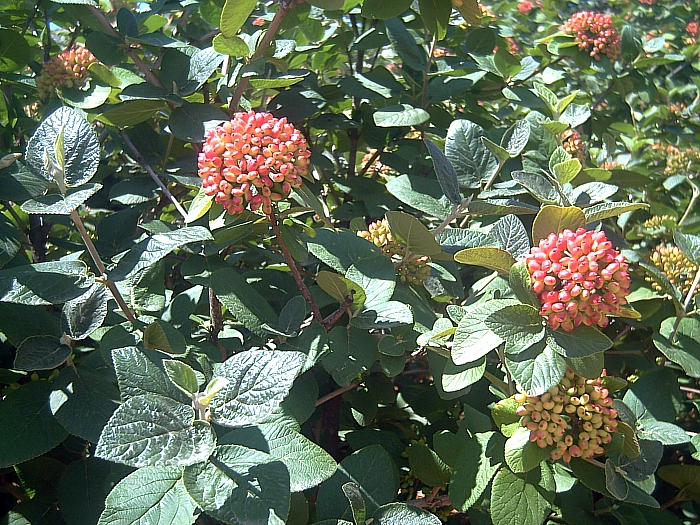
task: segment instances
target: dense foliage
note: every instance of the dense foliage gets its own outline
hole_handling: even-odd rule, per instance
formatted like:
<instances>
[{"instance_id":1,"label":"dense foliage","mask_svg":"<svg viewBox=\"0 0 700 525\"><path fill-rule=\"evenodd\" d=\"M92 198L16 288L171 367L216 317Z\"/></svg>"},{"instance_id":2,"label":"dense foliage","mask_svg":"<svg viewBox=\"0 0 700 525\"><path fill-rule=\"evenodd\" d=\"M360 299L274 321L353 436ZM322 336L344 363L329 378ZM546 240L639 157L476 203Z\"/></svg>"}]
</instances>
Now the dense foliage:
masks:
<instances>
[{"instance_id":1,"label":"dense foliage","mask_svg":"<svg viewBox=\"0 0 700 525\"><path fill-rule=\"evenodd\" d=\"M696 524L700 518L700 270L700 148L700 2L696 0L529 1L423 0L0 0L0 502L6 525L257 524L438 525L442 522L505 525Z\"/></svg>"}]
</instances>

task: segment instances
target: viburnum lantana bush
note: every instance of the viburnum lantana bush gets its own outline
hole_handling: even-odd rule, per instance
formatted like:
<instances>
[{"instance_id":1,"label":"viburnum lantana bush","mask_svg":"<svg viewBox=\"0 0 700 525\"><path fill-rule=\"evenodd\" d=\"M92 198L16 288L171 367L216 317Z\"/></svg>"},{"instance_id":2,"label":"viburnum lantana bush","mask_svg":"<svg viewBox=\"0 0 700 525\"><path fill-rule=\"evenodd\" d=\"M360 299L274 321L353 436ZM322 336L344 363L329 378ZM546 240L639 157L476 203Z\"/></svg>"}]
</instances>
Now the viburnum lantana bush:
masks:
<instances>
[{"instance_id":1,"label":"viburnum lantana bush","mask_svg":"<svg viewBox=\"0 0 700 525\"><path fill-rule=\"evenodd\" d=\"M700 315L698 311L700 248L700 57L698 0L581 2L441 0L220 0L139 2L128 0L1 0L0 11L0 512L6 525L211 525L333 525L546 524L593 525L695 524L700 510Z\"/></svg>"}]
</instances>

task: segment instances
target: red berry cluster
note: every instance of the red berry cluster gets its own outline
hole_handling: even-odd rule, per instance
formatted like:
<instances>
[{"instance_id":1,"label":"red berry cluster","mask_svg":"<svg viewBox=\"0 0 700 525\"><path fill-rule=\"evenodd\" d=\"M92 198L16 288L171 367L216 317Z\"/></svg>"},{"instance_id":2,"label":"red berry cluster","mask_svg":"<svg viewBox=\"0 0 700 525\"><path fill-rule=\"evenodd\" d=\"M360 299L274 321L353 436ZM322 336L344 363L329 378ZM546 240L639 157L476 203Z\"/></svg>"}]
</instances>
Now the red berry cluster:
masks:
<instances>
[{"instance_id":1,"label":"red berry cluster","mask_svg":"<svg viewBox=\"0 0 700 525\"><path fill-rule=\"evenodd\" d=\"M621 54L621 43L620 36L610 16L590 11L580 11L571 16L563 26L563 31L574 35L579 48L586 51L598 61L600 53L605 54L610 60L617 60Z\"/></svg>"},{"instance_id":2,"label":"red berry cluster","mask_svg":"<svg viewBox=\"0 0 700 525\"><path fill-rule=\"evenodd\" d=\"M215 201L223 206L231 214L241 214L248 205L253 212L260 209L266 214L272 213L272 202L288 197L292 189L302 186L301 176L308 174L310 153L305 139L297 129L284 118L278 119L267 113L250 111L235 114L232 120L210 131L198 157L198 174L203 180L203 187L207 195L215 195Z\"/></svg>"},{"instance_id":3,"label":"red berry cluster","mask_svg":"<svg viewBox=\"0 0 700 525\"><path fill-rule=\"evenodd\" d=\"M565 131L561 134L562 146L571 156L583 162L585 158L585 146L578 132L574 130L570 129Z\"/></svg>"},{"instance_id":4,"label":"red berry cluster","mask_svg":"<svg viewBox=\"0 0 700 525\"><path fill-rule=\"evenodd\" d=\"M522 0L522 1L518 3L517 7L521 14L526 15L532 10L535 6L533 2L529 0Z\"/></svg>"},{"instance_id":5,"label":"red berry cluster","mask_svg":"<svg viewBox=\"0 0 700 525\"><path fill-rule=\"evenodd\" d=\"M529 439L541 448L554 447L549 456L554 460L563 459L567 464L572 457L582 457L587 459L606 453L603 447L612 441L612 433L617 431L618 421L618 412L612 407L613 401L607 388L603 387L601 378L587 379L576 374L571 370L567 370L565 377L556 385L540 396L528 396L524 393L516 394L515 401L524 404L518 407L517 414L521 416L521 425L531 431Z\"/></svg>"},{"instance_id":6,"label":"red berry cluster","mask_svg":"<svg viewBox=\"0 0 700 525\"><path fill-rule=\"evenodd\" d=\"M550 234L547 239L542 239L526 258L526 265L529 272L533 291L537 294L541 305L540 314L548 319L549 326L555 330L560 327L569 332L582 323L588 326L597 325L604 328L608 324L607 314L619 314L621 305L627 304L626 298L631 282L625 257L613 247L603 231L588 231L580 227L576 232L566 229L558 235Z\"/></svg>"},{"instance_id":7,"label":"red berry cluster","mask_svg":"<svg viewBox=\"0 0 700 525\"><path fill-rule=\"evenodd\" d=\"M54 93L54 89L63 86L67 88L77 87L81 87L89 75L88 69L89 65L98 61L88 49L81 47L71 49L51 58L48 62L44 63L41 73L37 76L36 81L38 96L42 99L48 98Z\"/></svg>"},{"instance_id":8,"label":"red berry cluster","mask_svg":"<svg viewBox=\"0 0 700 525\"><path fill-rule=\"evenodd\" d=\"M700 27L697 21L692 21L687 23L685 30L689 35L693 37L697 37L700 33Z\"/></svg>"}]
</instances>

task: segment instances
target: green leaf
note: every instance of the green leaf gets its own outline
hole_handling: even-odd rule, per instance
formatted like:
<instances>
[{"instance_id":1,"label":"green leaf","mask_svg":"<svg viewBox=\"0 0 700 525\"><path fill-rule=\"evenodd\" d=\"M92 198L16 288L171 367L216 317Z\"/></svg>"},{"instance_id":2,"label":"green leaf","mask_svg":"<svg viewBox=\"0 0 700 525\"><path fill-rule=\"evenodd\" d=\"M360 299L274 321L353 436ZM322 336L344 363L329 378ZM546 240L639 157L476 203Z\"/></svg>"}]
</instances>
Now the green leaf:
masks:
<instances>
[{"instance_id":1,"label":"green leaf","mask_svg":"<svg viewBox=\"0 0 700 525\"><path fill-rule=\"evenodd\" d=\"M218 125L222 122L228 120L227 114L214 105L205 104L186 103L182 106L175 108L171 113L168 126L174 136L187 142L203 142L208 131Z\"/></svg>"},{"instance_id":2,"label":"green leaf","mask_svg":"<svg viewBox=\"0 0 700 525\"><path fill-rule=\"evenodd\" d=\"M27 65L32 56L32 50L23 35L19 32L8 29L0 29L0 72L11 73L18 72Z\"/></svg>"},{"instance_id":3,"label":"green leaf","mask_svg":"<svg viewBox=\"0 0 700 525\"><path fill-rule=\"evenodd\" d=\"M641 209L646 209L650 205L643 203L609 202L604 202L584 209L586 224L612 217L616 217L625 213Z\"/></svg>"},{"instance_id":4,"label":"green leaf","mask_svg":"<svg viewBox=\"0 0 700 525\"><path fill-rule=\"evenodd\" d=\"M420 108L415 108L408 104L403 104L392 106L376 111L373 115L374 122L379 127L390 127L413 126L417 126L426 122L430 119L430 114L426 111Z\"/></svg>"},{"instance_id":5,"label":"green leaf","mask_svg":"<svg viewBox=\"0 0 700 525\"><path fill-rule=\"evenodd\" d=\"M547 345L543 349L539 344L520 354L506 356L506 365L520 387L530 395L540 395L559 382L566 372L567 365L564 359Z\"/></svg>"},{"instance_id":6,"label":"green leaf","mask_svg":"<svg viewBox=\"0 0 700 525\"><path fill-rule=\"evenodd\" d=\"M591 117L591 111L589 107L585 105L571 104L565 110L560 117L560 120L568 124L572 129L582 125Z\"/></svg>"},{"instance_id":7,"label":"green leaf","mask_svg":"<svg viewBox=\"0 0 700 525\"><path fill-rule=\"evenodd\" d=\"M519 259L530 252L530 244L528 234L523 224L517 216L510 214L498 220L489 231L489 235L498 241L500 247L510 253L514 258Z\"/></svg>"},{"instance_id":8,"label":"green leaf","mask_svg":"<svg viewBox=\"0 0 700 525\"><path fill-rule=\"evenodd\" d=\"M700 260L700 236L689 234L683 234L680 230L676 229L673 232L674 242L687 258L691 260L693 263L698 264Z\"/></svg>"},{"instance_id":9,"label":"green leaf","mask_svg":"<svg viewBox=\"0 0 700 525\"><path fill-rule=\"evenodd\" d=\"M208 462L194 465L185 468L183 479L187 491L202 509L216 519L232 524L247 523L267 523L270 516L275 516L280 520L285 520L289 511L290 495L289 475L284 464L269 454L237 445L224 445L218 447Z\"/></svg>"},{"instance_id":10,"label":"green leaf","mask_svg":"<svg viewBox=\"0 0 700 525\"><path fill-rule=\"evenodd\" d=\"M592 182L590 183L586 183L574 188L570 194L570 199L576 206L589 206L600 202L614 195L619 190L618 186L607 184L600 182Z\"/></svg>"},{"instance_id":11,"label":"green leaf","mask_svg":"<svg viewBox=\"0 0 700 525\"><path fill-rule=\"evenodd\" d=\"M478 433L471 437L467 437L462 449L455 463L449 486L449 494L452 504L459 510L466 511L478 502L484 492L503 461L503 448L504 438L495 432Z\"/></svg>"},{"instance_id":12,"label":"green leaf","mask_svg":"<svg viewBox=\"0 0 700 525\"><path fill-rule=\"evenodd\" d=\"M333 231L323 228L315 230L317 235L313 238L305 237L310 252L316 257L339 273L344 274L355 263L364 259L374 259L382 256L382 251L371 242L358 236L349 230Z\"/></svg>"},{"instance_id":13,"label":"green leaf","mask_svg":"<svg viewBox=\"0 0 700 525\"><path fill-rule=\"evenodd\" d=\"M206 195L204 188L200 187L197 193L191 203L187 212L187 216L184 223L188 224L195 221L205 215L209 210L214 200L214 195L210 196Z\"/></svg>"},{"instance_id":14,"label":"green leaf","mask_svg":"<svg viewBox=\"0 0 700 525\"><path fill-rule=\"evenodd\" d=\"M412 473L418 477L422 482L429 486L446 486L450 479L450 469L440 458L437 454L426 445L414 440L408 448L408 457L409 463Z\"/></svg>"},{"instance_id":15,"label":"green leaf","mask_svg":"<svg viewBox=\"0 0 700 525\"><path fill-rule=\"evenodd\" d=\"M107 495L107 488L104 482L109 476L111 472L111 467L109 463L92 457L72 462L61 473L57 489L57 496L61 514L68 525L96 524L105 507L105 499ZM97 487L105 487L101 490L95 490Z\"/></svg>"},{"instance_id":16,"label":"green leaf","mask_svg":"<svg viewBox=\"0 0 700 525\"><path fill-rule=\"evenodd\" d=\"M56 368L65 362L72 352L72 347L62 344L58 337L43 335L26 338L17 349L13 367L18 370L50 370Z\"/></svg>"},{"instance_id":17,"label":"green leaf","mask_svg":"<svg viewBox=\"0 0 700 525\"><path fill-rule=\"evenodd\" d=\"M491 515L494 525L510 525L516 523L520 525L540 525L551 511L555 492L555 483L551 468L548 463L540 464L540 469L534 469L525 473L517 474L505 467L501 468L494 478L491 497Z\"/></svg>"},{"instance_id":18,"label":"green leaf","mask_svg":"<svg viewBox=\"0 0 700 525\"><path fill-rule=\"evenodd\" d=\"M482 266L492 270L498 271L499 273L509 275L511 267L515 264L515 259L509 252L501 248L489 247L478 247L476 248L469 248L457 252L454 256L455 261L464 264Z\"/></svg>"},{"instance_id":19,"label":"green leaf","mask_svg":"<svg viewBox=\"0 0 700 525\"><path fill-rule=\"evenodd\" d=\"M119 259L117 266L110 273L110 279L120 281L132 276L141 270L160 260L173 251L187 244L200 242L213 239L209 230L201 226L181 228L173 231L157 233L137 243Z\"/></svg>"},{"instance_id":20,"label":"green leaf","mask_svg":"<svg viewBox=\"0 0 700 525\"><path fill-rule=\"evenodd\" d=\"M617 461L619 467L625 471L625 476L632 481L643 481L654 474L663 455L663 446L660 442L653 440L641 440L637 441L636 437L629 439L626 433L624 447L629 446L631 452L636 452L637 456L633 457L626 454L624 448ZM625 424L621 421L618 425L618 432L620 430L619 426ZM629 426L624 425L632 431L632 436L634 436L634 432Z\"/></svg>"},{"instance_id":21,"label":"green leaf","mask_svg":"<svg viewBox=\"0 0 700 525\"><path fill-rule=\"evenodd\" d=\"M195 421L195 412L193 408L179 403L171 399L151 394L147 394L130 398L118 407L104 428L96 447L95 456L136 467L151 466L183 466L206 461L216 447L216 436L211 426L205 421Z\"/></svg>"},{"instance_id":22,"label":"green leaf","mask_svg":"<svg viewBox=\"0 0 700 525\"><path fill-rule=\"evenodd\" d=\"M450 213L451 207L449 200L445 196L440 185L433 180L421 177L405 175L402 175L393 179L386 184L387 191L402 202L418 210L442 220L446 218Z\"/></svg>"},{"instance_id":23,"label":"green leaf","mask_svg":"<svg viewBox=\"0 0 700 525\"><path fill-rule=\"evenodd\" d=\"M75 189L71 190L64 196L60 194L49 194L37 197L26 201L21 205L21 209L25 212L31 214L43 214L68 215L95 194L102 188L102 184L87 184Z\"/></svg>"},{"instance_id":24,"label":"green leaf","mask_svg":"<svg viewBox=\"0 0 700 525\"><path fill-rule=\"evenodd\" d=\"M225 434L220 440L220 445L240 445L267 453L284 464L289 472L290 491L297 492L316 487L335 473L337 466L332 457L324 450L298 432L285 426L273 424L261 424L233 430Z\"/></svg>"},{"instance_id":25,"label":"green leaf","mask_svg":"<svg viewBox=\"0 0 700 525\"><path fill-rule=\"evenodd\" d=\"M83 295L92 284L92 278L87 277L87 266L81 261L55 261L53 262L39 263L0 270L0 301L28 305L43 305L60 304Z\"/></svg>"},{"instance_id":26,"label":"green leaf","mask_svg":"<svg viewBox=\"0 0 700 525\"><path fill-rule=\"evenodd\" d=\"M482 181L488 180L498 167L498 161L484 145L481 138L486 136L484 129L480 126L468 120L456 120L449 126L445 146L445 153L455 169L461 186L469 188L478 188Z\"/></svg>"},{"instance_id":27,"label":"green leaf","mask_svg":"<svg viewBox=\"0 0 700 525\"><path fill-rule=\"evenodd\" d=\"M456 365L450 360L446 360L444 368L441 374L436 374L435 379L440 381L443 393L453 394L462 392L466 394L465 390L483 377L486 366L486 360L484 356L483 358L461 365ZM438 394L442 395L438 389Z\"/></svg>"},{"instance_id":28,"label":"green leaf","mask_svg":"<svg viewBox=\"0 0 700 525\"><path fill-rule=\"evenodd\" d=\"M671 298L675 306L679 310L683 310L683 296L680 290L669 281L665 274L660 271L657 267L642 261L637 264L646 271L661 288L663 292Z\"/></svg>"},{"instance_id":29,"label":"green leaf","mask_svg":"<svg viewBox=\"0 0 700 525\"><path fill-rule=\"evenodd\" d=\"M553 173L561 185L571 182L580 172L582 167L581 162L577 159L569 159L569 160L553 165Z\"/></svg>"},{"instance_id":30,"label":"green leaf","mask_svg":"<svg viewBox=\"0 0 700 525\"><path fill-rule=\"evenodd\" d=\"M501 141L501 147L508 151L510 157L513 158L517 157L525 147L529 141L531 129L527 120L519 120L509 128L504 135Z\"/></svg>"},{"instance_id":31,"label":"green leaf","mask_svg":"<svg viewBox=\"0 0 700 525\"><path fill-rule=\"evenodd\" d=\"M62 309L62 329L70 335L73 339L78 340L84 339L89 336L92 332L101 326L107 314L107 304L110 297L107 287L103 284L99 283L95 283L86 293L79 297L66 302Z\"/></svg>"},{"instance_id":32,"label":"green leaf","mask_svg":"<svg viewBox=\"0 0 700 525\"><path fill-rule=\"evenodd\" d=\"M323 366L340 386L347 386L363 372L370 369L377 357L377 343L367 331L353 327L346 328L337 326L328 333L328 339L330 352L323 360Z\"/></svg>"},{"instance_id":33,"label":"green leaf","mask_svg":"<svg viewBox=\"0 0 700 525\"><path fill-rule=\"evenodd\" d=\"M652 418L643 418L638 421L637 426L637 434L640 439L654 440L660 442L664 445L678 445L690 441L688 434L681 428L671 423L656 420Z\"/></svg>"},{"instance_id":34,"label":"green leaf","mask_svg":"<svg viewBox=\"0 0 700 525\"><path fill-rule=\"evenodd\" d=\"M439 525L443 522L434 514L415 506L402 503L392 503L380 507L373 515L374 523L378 525L404 525L408 524L415 525Z\"/></svg>"},{"instance_id":35,"label":"green leaf","mask_svg":"<svg viewBox=\"0 0 700 525\"><path fill-rule=\"evenodd\" d=\"M664 320L661 324L660 331L652 336L655 346L670 360L680 365L687 374L692 377L700 378L700 320L694 317L684 317L680 322L672 344L669 338L676 320L675 316Z\"/></svg>"},{"instance_id":36,"label":"green leaf","mask_svg":"<svg viewBox=\"0 0 700 525\"><path fill-rule=\"evenodd\" d=\"M59 134L63 134L64 158L63 168L66 187L76 187L89 182L96 172L100 158L100 147L97 137L89 123L77 112L69 107L62 107L54 112L41 123L28 142L26 151L27 165L32 172L48 180L53 182L53 175L47 172L45 166L45 157L54 162L58 160L55 144Z\"/></svg>"},{"instance_id":37,"label":"green leaf","mask_svg":"<svg viewBox=\"0 0 700 525\"><path fill-rule=\"evenodd\" d=\"M513 397L510 397L497 402L492 409L492 417L502 434L507 437L511 437L519 427L521 428L520 422L521 416L517 414L517 408L522 404L516 402Z\"/></svg>"},{"instance_id":38,"label":"green leaf","mask_svg":"<svg viewBox=\"0 0 700 525\"><path fill-rule=\"evenodd\" d=\"M366 515L366 510L365 503L358 485L352 481L344 484L341 488L344 494L349 501L354 523L365 523Z\"/></svg>"},{"instance_id":39,"label":"green leaf","mask_svg":"<svg viewBox=\"0 0 700 525\"><path fill-rule=\"evenodd\" d=\"M185 489L182 480L182 469L170 467L146 467L137 470L120 481L106 498L104 510L99 518L98 525L148 525L156 522L162 525L191 525L197 517L196 505Z\"/></svg>"},{"instance_id":40,"label":"green leaf","mask_svg":"<svg viewBox=\"0 0 700 525\"><path fill-rule=\"evenodd\" d=\"M606 350L612 347L612 341L600 331L595 328L584 325L578 325L573 331L569 332L558 330L553 331L548 329L546 339L547 343L551 348L564 357L575 358L588 357L592 355Z\"/></svg>"},{"instance_id":41,"label":"green leaf","mask_svg":"<svg viewBox=\"0 0 700 525\"><path fill-rule=\"evenodd\" d=\"M143 351L133 347L122 347L111 350L112 357L122 398L127 399L132 397L150 394L166 397L184 403L188 402L188 398L177 388L172 383L161 368L163 366L159 359L162 354L158 355L151 351Z\"/></svg>"},{"instance_id":42,"label":"green leaf","mask_svg":"<svg viewBox=\"0 0 700 525\"><path fill-rule=\"evenodd\" d=\"M467 307L465 314L459 322L455 333L451 356L453 362L457 365L461 365L478 360L502 343L502 339L491 331L483 321L494 312L514 302L510 300L495 300Z\"/></svg>"},{"instance_id":43,"label":"green leaf","mask_svg":"<svg viewBox=\"0 0 700 525\"><path fill-rule=\"evenodd\" d=\"M505 352L509 354L516 354L524 351L544 338L545 330L543 319L537 308L523 304L519 304L505 307L494 312L484 319L484 324L495 334L506 342Z\"/></svg>"},{"instance_id":44,"label":"green leaf","mask_svg":"<svg viewBox=\"0 0 700 525\"><path fill-rule=\"evenodd\" d=\"M57 446L67 437L68 433L55 419L49 407L49 397L51 390L51 384L45 381L33 381L9 392L0 405L0 468L10 467L41 455Z\"/></svg>"},{"instance_id":45,"label":"green leaf","mask_svg":"<svg viewBox=\"0 0 700 525\"><path fill-rule=\"evenodd\" d=\"M249 57L251 54L248 44L239 36L232 36L228 37L222 34L218 34L213 39L212 44L215 51L227 55L235 57L241 56L242 57Z\"/></svg>"},{"instance_id":46,"label":"green leaf","mask_svg":"<svg viewBox=\"0 0 700 525\"><path fill-rule=\"evenodd\" d=\"M496 158L501 164L510 158L509 152L504 148L493 142L486 137L482 137L481 140L484 145Z\"/></svg>"},{"instance_id":47,"label":"green leaf","mask_svg":"<svg viewBox=\"0 0 700 525\"><path fill-rule=\"evenodd\" d=\"M622 453L629 458L637 458L640 454L640 446L634 430L631 426L622 421L619 420L617 430L624 438L622 446Z\"/></svg>"},{"instance_id":48,"label":"green leaf","mask_svg":"<svg viewBox=\"0 0 700 525\"><path fill-rule=\"evenodd\" d=\"M156 320L147 327L143 336L143 341L146 348L158 350L170 354L184 354L187 350L186 342L183 335L171 325L160 320Z\"/></svg>"},{"instance_id":49,"label":"green leaf","mask_svg":"<svg viewBox=\"0 0 700 525\"><path fill-rule=\"evenodd\" d=\"M427 228L416 218L408 214L396 211L386 212L386 218L388 222L391 233L399 242L405 245L407 250L416 254L432 256L438 255L441 251L441 247Z\"/></svg>"},{"instance_id":50,"label":"green leaf","mask_svg":"<svg viewBox=\"0 0 700 525\"><path fill-rule=\"evenodd\" d=\"M214 377L223 377L229 381L228 385L215 396L210 405L213 422L226 426L242 426L260 422L279 407L281 403L288 394L294 380L300 372L306 358L305 353L289 351L275 351L251 350L238 353L226 360L216 371Z\"/></svg>"},{"instance_id":51,"label":"green leaf","mask_svg":"<svg viewBox=\"0 0 700 525\"><path fill-rule=\"evenodd\" d=\"M618 472L613 462L608 458L605 463L605 477L606 487L610 493L618 500L625 500L629 493L629 487L627 482L623 476Z\"/></svg>"},{"instance_id":52,"label":"green leaf","mask_svg":"<svg viewBox=\"0 0 700 525\"><path fill-rule=\"evenodd\" d=\"M387 257L382 256L377 258L360 260L352 265L345 274L346 278L359 285L364 293L365 297L364 303L364 309L373 309L386 303L390 300L395 288L395 271L394 266Z\"/></svg>"},{"instance_id":53,"label":"green leaf","mask_svg":"<svg viewBox=\"0 0 700 525\"><path fill-rule=\"evenodd\" d=\"M438 41L442 40L446 35L452 10L452 4L447 0L419 0L419 10L428 31L436 37Z\"/></svg>"},{"instance_id":54,"label":"green leaf","mask_svg":"<svg viewBox=\"0 0 700 525\"><path fill-rule=\"evenodd\" d=\"M387 36L394 50L399 56L404 64L414 70L422 72L426 69L428 60L425 50L417 44L413 37L409 32L400 18L392 17L384 21L387 32ZM411 4L406 0L400 0L400 2L393 3L390 8L394 9L404 4L406 9ZM371 4L381 3L385 5L390 5L382 0L371 0Z\"/></svg>"},{"instance_id":55,"label":"green leaf","mask_svg":"<svg viewBox=\"0 0 700 525\"><path fill-rule=\"evenodd\" d=\"M390 19L399 15L409 8L411 4L411 0L399 0L395 2L388 2L381 0L364 0L362 7L362 16L369 19L374 19L385 20Z\"/></svg>"},{"instance_id":56,"label":"green leaf","mask_svg":"<svg viewBox=\"0 0 700 525\"><path fill-rule=\"evenodd\" d=\"M546 104L551 111L555 113L559 102L555 94L541 83L535 82L534 87L537 94Z\"/></svg>"},{"instance_id":57,"label":"green leaf","mask_svg":"<svg viewBox=\"0 0 700 525\"><path fill-rule=\"evenodd\" d=\"M98 115L97 119L109 125L120 127L132 126L148 120L157 112L165 107L164 101L159 100L132 100L116 106Z\"/></svg>"},{"instance_id":58,"label":"green leaf","mask_svg":"<svg viewBox=\"0 0 700 525\"><path fill-rule=\"evenodd\" d=\"M537 443L529 441L530 431L526 428L520 427L515 432L505 443L505 460L508 466L514 473L527 472L537 467L549 458L552 447L540 448Z\"/></svg>"},{"instance_id":59,"label":"green leaf","mask_svg":"<svg viewBox=\"0 0 700 525\"><path fill-rule=\"evenodd\" d=\"M233 37L244 24L256 6L256 0L226 0L221 13L220 24L221 33L226 37Z\"/></svg>"},{"instance_id":60,"label":"green leaf","mask_svg":"<svg viewBox=\"0 0 700 525\"><path fill-rule=\"evenodd\" d=\"M199 390L199 384L194 370L188 365L182 361L172 360L163 360L163 364L167 377L179 388L186 394L196 394Z\"/></svg>"},{"instance_id":61,"label":"green leaf","mask_svg":"<svg viewBox=\"0 0 700 525\"><path fill-rule=\"evenodd\" d=\"M434 142L429 139L425 138L424 142L432 159L435 172L439 183L445 195L451 203L456 205L461 203L462 197L459 188L459 181L455 170L449 160L443 152Z\"/></svg>"},{"instance_id":62,"label":"green leaf","mask_svg":"<svg viewBox=\"0 0 700 525\"><path fill-rule=\"evenodd\" d=\"M575 231L579 228L585 227L586 222L586 218L583 211L579 208L575 207L562 207L547 205L542 208L535 218L533 225L532 237L536 245L542 239L546 239L550 233L559 234L565 229L569 229Z\"/></svg>"},{"instance_id":63,"label":"green leaf","mask_svg":"<svg viewBox=\"0 0 700 525\"><path fill-rule=\"evenodd\" d=\"M356 310L362 307L366 299L366 293L359 284L349 279L332 272L320 271L316 276L316 281L320 288L339 302L343 303L353 290L354 291L353 300L351 307L352 310Z\"/></svg>"},{"instance_id":64,"label":"green leaf","mask_svg":"<svg viewBox=\"0 0 700 525\"><path fill-rule=\"evenodd\" d=\"M366 504L367 514L372 514L382 506L393 501L399 486L399 480L397 471L390 457L381 445L373 445L364 448L346 457L340 464L336 473L329 479L322 484L318 492L316 511L318 520L337 518L346 519L352 519L352 512L348 503L342 492L341 487L348 482L353 482L358 485Z\"/></svg>"},{"instance_id":65,"label":"green leaf","mask_svg":"<svg viewBox=\"0 0 700 525\"><path fill-rule=\"evenodd\" d=\"M663 465L657 472L658 476L663 480L682 490L685 495L696 501L700 502L700 466L687 464L683 465L673 464L675 465Z\"/></svg>"},{"instance_id":66,"label":"green leaf","mask_svg":"<svg viewBox=\"0 0 700 525\"><path fill-rule=\"evenodd\" d=\"M539 301L532 288L530 276L524 261L524 260L514 264L511 268L509 276L509 284L518 299L522 302L539 308L540 304Z\"/></svg>"},{"instance_id":67,"label":"green leaf","mask_svg":"<svg viewBox=\"0 0 700 525\"><path fill-rule=\"evenodd\" d=\"M511 173L511 177L521 185L537 199L546 204L558 203L560 200L560 196L554 184L546 175L539 173L533 173L525 171L516 170Z\"/></svg>"},{"instance_id":68,"label":"green leaf","mask_svg":"<svg viewBox=\"0 0 700 525\"><path fill-rule=\"evenodd\" d=\"M112 371L97 354L83 361L79 366L67 366L62 369L59 376L52 384L52 391L49 398L50 410L58 421L71 433L93 443L97 442L104 427L119 403L119 393L113 378Z\"/></svg>"}]
</instances>

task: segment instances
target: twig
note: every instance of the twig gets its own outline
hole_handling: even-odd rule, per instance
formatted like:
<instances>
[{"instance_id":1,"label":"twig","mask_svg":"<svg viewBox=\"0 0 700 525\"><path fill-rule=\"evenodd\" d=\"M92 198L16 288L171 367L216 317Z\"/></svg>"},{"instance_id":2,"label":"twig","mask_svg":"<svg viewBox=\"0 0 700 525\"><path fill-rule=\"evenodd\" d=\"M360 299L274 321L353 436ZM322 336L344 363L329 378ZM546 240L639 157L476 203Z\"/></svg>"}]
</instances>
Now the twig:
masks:
<instances>
[{"instance_id":1,"label":"twig","mask_svg":"<svg viewBox=\"0 0 700 525\"><path fill-rule=\"evenodd\" d=\"M452 505L449 496L431 497L432 495L423 498L406 501L406 505L407 504L422 508L445 507Z\"/></svg>"},{"instance_id":2,"label":"twig","mask_svg":"<svg viewBox=\"0 0 700 525\"><path fill-rule=\"evenodd\" d=\"M383 147L375 151L370 158L364 165L358 175L358 177L363 177L375 161L383 152Z\"/></svg>"},{"instance_id":3,"label":"twig","mask_svg":"<svg viewBox=\"0 0 700 525\"><path fill-rule=\"evenodd\" d=\"M211 287L209 289L209 303L211 323L210 332L210 336L215 346L220 350L222 357L222 361L225 361L227 357L227 349L219 342L218 335L223 329L223 324L222 307L221 303Z\"/></svg>"},{"instance_id":4,"label":"twig","mask_svg":"<svg viewBox=\"0 0 700 525\"><path fill-rule=\"evenodd\" d=\"M338 396L357 387L360 383L356 381L351 383L347 386L333 391L326 395L318 399L315 404L315 408Z\"/></svg>"},{"instance_id":5,"label":"twig","mask_svg":"<svg viewBox=\"0 0 700 525\"><path fill-rule=\"evenodd\" d=\"M146 78L150 83L159 87L163 87L162 83L159 80L152 72L149 68L138 56L134 50L128 45L126 52ZM98 21L105 29L109 35L119 39L123 42L126 40L117 32L99 9L95 7L88 5L88 8Z\"/></svg>"},{"instance_id":6,"label":"twig","mask_svg":"<svg viewBox=\"0 0 700 525\"><path fill-rule=\"evenodd\" d=\"M106 278L106 268L83 223L82 220L75 209L69 214L75 224L91 256L101 275L103 281L110 291L128 320L133 323L136 323L136 318L119 291L115 283Z\"/></svg>"},{"instance_id":7,"label":"twig","mask_svg":"<svg viewBox=\"0 0 700 525\"><path fill-rule=\"evenodd\" d=\"M443 230L454 220L461 215L467 210L472 199L473 195L470 195L469 197L462 200L460 204L456 204L449 215L439 226L434 229L431 233L435 236Z\"/></svg>"},{"instance_id":8,"label":"twig","mask_svg":"<svg viewBox=\"0 0 700 525\"><path fill-rule=\"evenodd\" d=\"M273 212L267 215L281 250L300 291L311 308L315 320L322 324L324 320L319 308L315 302L301 276L294 260L291 254L283 241L275 213L273 209Z\"/></svg>"},{"instance_id":9,"label":"twig","mask_svg":"<svg viewBox=\"0 0 700 525\"><path fill-rule=\"evenodd\" d=\"M679 386L679 389L682 391L686 392L700 395L700 389L690 388L692 387Z\"/></svg>"},{"instance_id":10,"label":"twig","mask_svg":"<svg viewBox=\"0 0 700 525\"><path fill-rule=\"evenodd\" d=\"M700 191L695 183L691 182L689 178L688 180L691 185L692 189L692 196L687 208L684 214L678 222L678 226L680 227L688 217L695 203L700 195Z\"/></svg>"},{"instance_id":11,"label":"twig","mask_svg":"<svg viewBox=\"0 0 700 525\"><path fill-rule=\"evenodd\" d=\"M289 4L280 2L279 8L270 24L269 28L261 40L255 52L251 58L251 62L263 56L264 52L273 39L285 15L300 2L290 2ZM239 82L229 103L228 109L230 114L234 113L238 106L242 96L249 84L249 77L243 77Z\"/></svg>"},{"instance_id":12,"label":"twig","mask_svg":"<svg viewBox=\"0 0 700 525\"><path fill-rule=\"evenodd\" d=\"M346 297L344 301L337 310L322 320L322 324L327 331L335 325L342 316L348 309L353 302L354 298L354 290L350 290L350 295Z\"/></svg>"},{"instance_id":13,"label":"twig","mask_svg":"<svg viewBox=\"0 0 700 525\"><path fill-rule=\"evenodd\" d=\"M187 218L187 213L163 182L159 178L134 145L130 140L124 130L121 129L119 133L122 139L132 152L136 158L137 162L146 170L149 175L169 199L183 218Z\"/></svg>"},{"instance_id":14,"label":"twig","mask_svg":"<svg viewBox=\"0 0 700 525\"><path fill-rule=\"evenodd\" d=\"M24 223L21 218L13 208L13 202L6 202L2 201L4 206L12 216L17 224L18 227L22 233L29 237L29 230Z\"/></svg>"}]
</instances>

